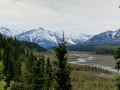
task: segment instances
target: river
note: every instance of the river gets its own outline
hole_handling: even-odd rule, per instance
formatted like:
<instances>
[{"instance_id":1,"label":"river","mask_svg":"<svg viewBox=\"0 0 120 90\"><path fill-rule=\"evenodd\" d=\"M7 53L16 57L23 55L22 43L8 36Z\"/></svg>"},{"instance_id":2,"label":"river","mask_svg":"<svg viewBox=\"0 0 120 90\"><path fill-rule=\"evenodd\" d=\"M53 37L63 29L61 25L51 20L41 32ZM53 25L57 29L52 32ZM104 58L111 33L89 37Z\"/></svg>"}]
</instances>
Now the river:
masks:
<instances>
[{"instance_id":1,"label":"river","mask_svg":"<svg viewBox=\"0 0 120 90\"><path fill-rule=\"evenodd\" d=\"M98 55L85 52L71 52L70 51L69 56L77 56L78 57L77 60L70 61L69 63L81 65L87 65L100 67L106 70L108 70L113 72L117 72L119 71L115 69L115 60L112 55Z\"/></svg>"}]
</instances>

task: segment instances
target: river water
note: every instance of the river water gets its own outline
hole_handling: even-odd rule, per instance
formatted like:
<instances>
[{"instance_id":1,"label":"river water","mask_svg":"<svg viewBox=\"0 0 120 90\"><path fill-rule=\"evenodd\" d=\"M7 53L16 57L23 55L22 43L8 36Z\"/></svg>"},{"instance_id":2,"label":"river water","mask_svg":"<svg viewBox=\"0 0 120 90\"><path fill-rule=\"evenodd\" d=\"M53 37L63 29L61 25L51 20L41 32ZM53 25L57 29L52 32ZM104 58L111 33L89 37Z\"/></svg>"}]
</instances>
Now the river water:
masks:
<instances>
[{"instance_id":1,"label":"river water","mask_svg":"<svg viewBox=\"0 0 120 90\"><path fill-rule=\"evenodd\" d=\"M114 63L115 59L114 61L113 56L100 55L96 55L85 53L87 52L80 53L76 52L78 53L75 52L73 53L68 54L71 56L76 56L79 58L76 60L74 60L70 62L69 63L81 65L87 65L99 67L103 68L104 70L108 70L113 72L117 72L119 71L114 68L115 66L115 61Z\"/></svg>"}]
</instances>

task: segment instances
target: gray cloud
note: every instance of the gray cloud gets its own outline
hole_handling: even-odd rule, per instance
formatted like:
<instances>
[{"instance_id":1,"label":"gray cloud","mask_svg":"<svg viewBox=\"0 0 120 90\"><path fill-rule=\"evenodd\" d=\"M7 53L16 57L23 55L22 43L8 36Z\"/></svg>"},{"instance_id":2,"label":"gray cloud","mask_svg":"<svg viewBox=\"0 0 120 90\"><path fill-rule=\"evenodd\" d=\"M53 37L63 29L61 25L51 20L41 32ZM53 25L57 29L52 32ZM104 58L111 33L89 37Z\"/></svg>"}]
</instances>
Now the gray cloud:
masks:
<instances>
[{"instance_id":1,"label":"gray cloud","mask_svg":"<svg viewBox=\"0 0 120 90\"><path fill-rule=\"evenodd\" d=\"M75 35L81 33L87 33L95 34L108 30L115 30L119 28L120 28L120 24L119 26L120 20L120 8L117 7L120 5L120 1L118 0L74 0L0 0L0 26L4 26L12 28L18 28L26 29L26 30L34 28L43 27L43 28L55 31L60 31L64 30L67 33L73 34Z\"/></svg>"}]
</instances>

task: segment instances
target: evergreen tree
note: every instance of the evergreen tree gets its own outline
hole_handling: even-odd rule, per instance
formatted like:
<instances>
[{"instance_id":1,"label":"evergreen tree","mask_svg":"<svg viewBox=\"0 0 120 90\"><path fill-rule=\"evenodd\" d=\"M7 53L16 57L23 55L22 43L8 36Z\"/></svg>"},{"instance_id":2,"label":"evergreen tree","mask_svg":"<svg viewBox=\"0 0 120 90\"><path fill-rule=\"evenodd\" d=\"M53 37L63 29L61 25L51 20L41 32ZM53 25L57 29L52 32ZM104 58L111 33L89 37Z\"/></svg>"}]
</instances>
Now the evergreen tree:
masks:
<instances>
[{"instance_id":1,"label":"evergreen tree","mask_svg":"<svg viewBox=\"0 0 120 90\"><path fill-rule=\"evenodd\" d=\"M46 69L46 89L48 90L54 88L52 87L53 81L54 76L53 71L49 58L47 58Z\"/></svg>"},{"instance_id":2,"label":"evergreen tree","mask_svg":"<svg viewBox=\"0 0 120 90\"><path fill-rule=\"evenodd\" d=\"M26 71L27 69L25 77L26 77L26 79L27 83L26 81L27 84L25 85L28 85L24 87L28 90L45 90L45 81L46 83L45 75L46 77L45 72L45 63L44 56L40 56L38 59L35 54L34 56L32 52L31 52L30 56L28 57L30 57L28 61L27 62L26 68L27 66Z\"/></svg>"},{"instance_id":3,"label":"evergreen tree","mask_svg":"<svg viewBox=\"0 0 120 90\"><path fill-rule=\"evenodd\" d=\"M21 72L21 64L22 66L21 61L22 60L18 59L15 64L15 74L14 81L16 82L20 82Z\"/></svg>"},{"instance_id":4,"label":"evergreen tree","mask_svg":"<svg viewBox=\"0 0 120 90\"><path fill-rule=\"evenodd\" d=\"M67 58L66 54L67 54L66 46L66 42L64 37L64 33L63 32L63 37L62 42L58 45L59 46L54 49L56 53L56 57L58 60L59 61L55 64L58 68L55 74L56 76L56 81L58 85L56 87L57 90L71 90L71 82L70 75L71 71L70 67L67 62Z\"/></svg>"},{"instance_id":5,"label":"evergreen tree","mask_svg":"<svg viewBox=\"0 0 120 90\"><path fill-rule=\"evenodd\" d=\"M32 69L32 79L31 77L32 83L32 90L45 90L45 65L44 56L41 57L37 60L36 60Z\"/></svg>"},{"instance_id":6,"label":"evergreen tree","mask_svg":"<svg viewBox=\"0 0 120 90\"><path fill-rule=\"evenodd\" d=\"M15 70L14 65L15 65L12 55L9 53L11 52L10 49L11 48L8 44L6 47L5 53L4 51L4 56L3 63L4 67L3 74L5 75L6 79L5 81L7 82L7 86L10 86L10 81L14 79L14 74L15 76L14 72L14 68Z\"/></svg>"},{"instance_id":7,"label":"evergreen tree","mask_svg":"<svg viewBox=\"0 0 120 90\"><path fill-rule=\"evenodd\" d=\"M27 61L25 64L26 70L25 74L27 75L24 76L26 80L25 79L26 83L25 85L27 86L25 86L26 88L27 89L32 90L32 77L33 79L32 74L33 76L32 70L34 63L34 56L32 51L31 51Z\"/></svg>"},{"instance_id":8,"label":"evergreen tree","mask_svg":"<svg viewBox=\"0 0 120 90\"><path fill-rule=\"evenodd\" d=\"M120 69L120 48L119 46L115 52L114 56L116 63L116 67L114 68L118 69L118 73ZM118 90L120 90L120 75L116 80L116 87L117 85Z\"/></svg>"},{"instance_id":9,"label":"evergreen tree","mask_svg":"<svg viewBox=\"0 0 120 90\"><path fill-rule=\"evenodd\" d=\"M32 66L33 68L34 60L34 56L32 50L30 53L29 59L28 57L26 68L27 66L27 71L30 72L31 72Z\"/></svg>"}]
</instances>

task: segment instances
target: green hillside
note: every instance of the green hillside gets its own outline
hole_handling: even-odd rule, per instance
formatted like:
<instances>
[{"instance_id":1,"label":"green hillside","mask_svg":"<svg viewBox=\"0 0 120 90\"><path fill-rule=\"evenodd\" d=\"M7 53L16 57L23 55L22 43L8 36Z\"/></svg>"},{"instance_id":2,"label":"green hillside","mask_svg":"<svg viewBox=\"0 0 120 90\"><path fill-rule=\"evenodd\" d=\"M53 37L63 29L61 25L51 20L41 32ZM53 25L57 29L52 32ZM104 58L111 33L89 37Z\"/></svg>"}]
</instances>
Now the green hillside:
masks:
<instances>
[{"instance_id":1,"label":"green hillside","mask_svg":"<svg viewBox=\"0 0 120 90\"><path fill-rule=\"evenodd\" d=\"M33 42L23 41L21 41L22 44L30 49L38 51L48 51L46 49Z\"/></svg>"}]
</instances>

